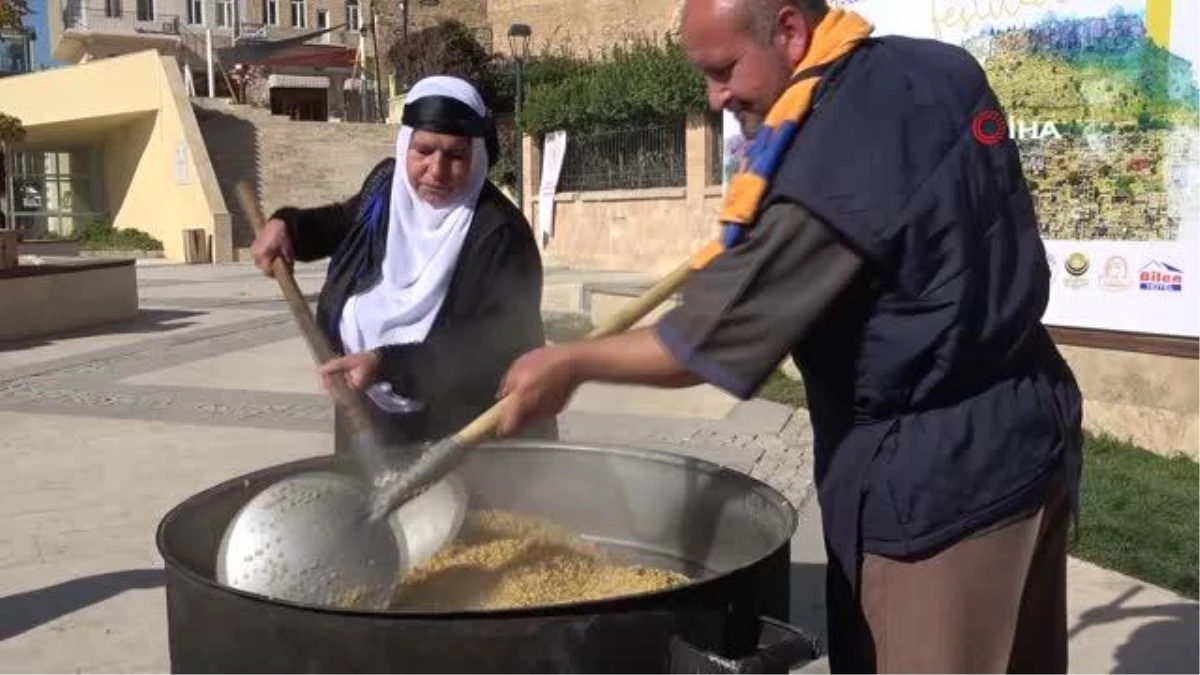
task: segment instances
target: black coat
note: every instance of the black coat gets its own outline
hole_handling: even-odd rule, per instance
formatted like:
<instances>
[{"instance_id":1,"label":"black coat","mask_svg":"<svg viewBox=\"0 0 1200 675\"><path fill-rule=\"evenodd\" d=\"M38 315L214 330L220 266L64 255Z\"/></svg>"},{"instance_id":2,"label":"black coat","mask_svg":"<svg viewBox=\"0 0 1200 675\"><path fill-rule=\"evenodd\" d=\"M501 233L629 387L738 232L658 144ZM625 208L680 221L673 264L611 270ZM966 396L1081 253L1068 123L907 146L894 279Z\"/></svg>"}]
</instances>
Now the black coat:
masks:
<instances>
[{"instance_id":1,"label":"black coat","mask_svg":"<svg viewBox=\"0 0 1200 675\"><path fill-rule=\"evenodd\" d=\"M454 432L494 404L501 377L516 357L545 343L540 311L543 277L541 258L528 221L500 190L488 182L482 191L444 302L424 342L382 346L380 378L390 382L395 392L422 402L427 413L417 418L391 419L396 441L440 438ZM344 353L338 327L346 300L378 283L386 247L391 180L396 161L387 158L370 172L359 193L345 202L311 209L283 208L274 215L286 223L295 258L301 262L331 258L326 280L320 292L316 318L336 352Z\"/></svg>"}]
</instances>

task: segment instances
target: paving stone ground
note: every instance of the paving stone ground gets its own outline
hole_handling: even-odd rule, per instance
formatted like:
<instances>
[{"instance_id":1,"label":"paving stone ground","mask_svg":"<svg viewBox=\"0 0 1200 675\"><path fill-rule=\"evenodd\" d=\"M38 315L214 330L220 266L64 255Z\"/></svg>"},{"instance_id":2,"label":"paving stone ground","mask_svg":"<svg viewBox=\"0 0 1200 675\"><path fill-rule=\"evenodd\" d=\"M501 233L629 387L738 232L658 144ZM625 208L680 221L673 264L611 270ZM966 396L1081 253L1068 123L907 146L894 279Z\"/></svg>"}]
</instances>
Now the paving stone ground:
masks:
<instances>
[{"instance_id":1,"label":"paving stone ground","mask_svg":"<svg viewBox=\"0 0 1200 675\"><path fill-rule=\"evenodd\" d=\"M168 509L204 488L252 470L331 450L331 409L316 383L311 361L274 284L248 266L145 266L138 267L142 312L136 321L40 340L0 344L0 534L0 672L160 672L168 670L161 563L153 541L155 525ZM801 523L793 542L792 620L819 633L824 631L822 534L811 484L811 432L806 413L763 401L740 403L709 386L674 392L588 385L559 421L563 440L664 450L698 457L742 471L774 486L798 508ZM1169 593L1072 560L1073 671L1082 672L1196 672L1196 605ZM552 269L547 271L547 310L571 310L584 281L635 279L639 275ZM321 265L299 265L296 275L305 294L315 294L323 276ZM824 672L824 661L811 664L805 672Z\"/></svg>"}]
</instances>

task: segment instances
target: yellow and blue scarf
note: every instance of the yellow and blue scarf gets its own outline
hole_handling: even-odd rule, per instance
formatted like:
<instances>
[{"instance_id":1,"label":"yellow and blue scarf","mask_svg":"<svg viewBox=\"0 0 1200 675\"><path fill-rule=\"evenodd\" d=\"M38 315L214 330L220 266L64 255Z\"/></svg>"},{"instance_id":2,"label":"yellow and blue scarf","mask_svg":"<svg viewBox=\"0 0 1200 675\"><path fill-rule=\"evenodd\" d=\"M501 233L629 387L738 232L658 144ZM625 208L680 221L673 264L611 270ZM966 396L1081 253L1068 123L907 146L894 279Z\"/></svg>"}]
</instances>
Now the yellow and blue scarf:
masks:
<instances>
[{"instance_id":1,"label":"yellow and blue scarf","mask_svg":"<svg viewBox=\"0 0 1200 675\"><path fill-rule=\"evenodd\" d=\"M857 13L831 9L813 31L808 52L795 69L790 85L772 107L749 148L742 166L731 180L719 217L722 227L721 236L696 254L692 262L693 269L701 268L726 249L736 245L753 222L771 179L792 142L800 126L811 109L814 94L822 74L828 66L854 49L873 32L874 27Z\"/></svg>"}]
</instances>

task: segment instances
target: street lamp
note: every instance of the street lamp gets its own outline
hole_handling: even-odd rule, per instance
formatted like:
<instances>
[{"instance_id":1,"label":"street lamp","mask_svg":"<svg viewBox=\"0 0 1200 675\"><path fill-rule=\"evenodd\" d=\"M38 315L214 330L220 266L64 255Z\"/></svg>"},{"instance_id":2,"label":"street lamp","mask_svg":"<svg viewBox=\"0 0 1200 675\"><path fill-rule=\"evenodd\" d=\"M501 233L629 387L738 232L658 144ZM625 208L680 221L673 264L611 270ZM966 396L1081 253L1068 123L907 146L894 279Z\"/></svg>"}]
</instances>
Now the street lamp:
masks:
<instances>
[{"instance_id":1,"label":"street lamp","mask_svg":"<svg viewBox=\"0 0 1200 675\"><path fill-rule=\"evenodd\" d=\"M528 44L532 31L529 25L523 24L511 24L507 34L512 58L516 61L516 89L515 93L516 125L518 142L517 155L517 171L518 177L517 201L519 209L524 210L523 196L524 184L522 114L523 90L523 67L528 54Z\"/></svg>"}]
</instances>

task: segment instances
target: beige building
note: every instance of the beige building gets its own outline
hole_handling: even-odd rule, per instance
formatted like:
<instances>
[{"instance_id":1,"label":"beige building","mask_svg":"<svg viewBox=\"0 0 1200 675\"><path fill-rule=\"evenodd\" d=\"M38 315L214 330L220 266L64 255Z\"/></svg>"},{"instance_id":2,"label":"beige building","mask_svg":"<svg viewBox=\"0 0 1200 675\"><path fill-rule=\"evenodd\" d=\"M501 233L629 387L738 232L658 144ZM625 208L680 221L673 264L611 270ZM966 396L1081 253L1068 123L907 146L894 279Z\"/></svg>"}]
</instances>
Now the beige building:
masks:
<instances>
[{"instance_id":1,"label":"beige building","mask_svg":"<svg viewBox=\"0 0 1200 675\"><path fill-rule=\"evenodd\" d=\"M290 50L286 59L270 64L263 76L268 80L259 84L261 105L296 119L343 119L348 90L352 97L363 95L357 76L358 49L370 48L360 32L368 14L362 0L47 0L49 37L53 58L75 64L152 49L177 61L189 95L243 98L248 94L229 48L245 49L271 41L285 40L327 29L332 29Z\"/></svg>"},{"instance_id":2,"label":"beige building","mask_svg":"<svg viewBox=\"0 0 1200 675\"><path fill-rule=\"evenodd\" d=\"M185 242L192 233L203 239L206 250L216 262L233 260L230 218L175 60L146 50L133 54L93 60L89 63L0 79L0 97L6 112L23 121L27 136L9 149L9 176L15 201L11 224L26 239L75 237L92 221L141 230L162 242L167 259L184 261Z\"/></svg>"}]
</instances>

